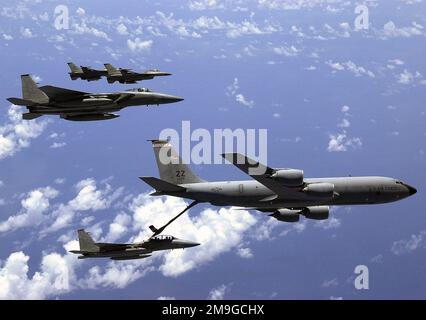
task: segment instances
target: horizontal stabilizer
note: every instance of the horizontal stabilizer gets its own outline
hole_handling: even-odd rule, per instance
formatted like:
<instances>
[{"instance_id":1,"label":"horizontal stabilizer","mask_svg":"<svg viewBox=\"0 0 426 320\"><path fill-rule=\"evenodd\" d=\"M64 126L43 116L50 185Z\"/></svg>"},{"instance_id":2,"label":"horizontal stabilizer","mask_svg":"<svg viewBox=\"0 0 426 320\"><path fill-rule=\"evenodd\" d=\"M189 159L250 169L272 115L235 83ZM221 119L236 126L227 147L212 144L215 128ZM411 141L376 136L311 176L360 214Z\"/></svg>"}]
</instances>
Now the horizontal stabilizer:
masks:
<instances>
[{"instance_id":1,"label":"horizontal stabilizer","mask_svg":"<svg viewBox=\"0 0 426 320\"><path fill-rule=\"evenodd\" d=\"M22 114L22 119L27 120L32 120L38 118L42 116L42 114L33 113L29 112L30 113L26 113Z\"/></svg>"},{"instance_id":2,"label":"horizontal stabilizer","mask_svg":"<svg viewBox=\"0 0 426 320\"><path fill-rule=\"evenodd\" d=\"M64 88L57 87L46 85L48 86L43 86L39 88L39 89L45 93L48 97L58 101L72 99L77 97L81 97L88 94L89 93L78 91L72 90Z\"/></svg>"},{"instance_id":3,"label":"horizontal stabilizer","mask_svg":"<svg viewBox=\"0 0 426 320\"><path fill-rule=\"evenodd\" d=\"M187 188L181 187L179 186L165 181L154 177L140 177L140 179L158 191L169 192L185 192Z\"/></svg>"},{"instance_id":4,"label":"horizontal stabilizer","mask_svg":"<svg viewBox=\"0 0 426 320\"><path fill-rule=\"evenodd\" d=\"M24 99L16 98L9 98L6 100L15 105L22 106L31 106L36 104L32 101Z\"/></svg>"}]
</instances>

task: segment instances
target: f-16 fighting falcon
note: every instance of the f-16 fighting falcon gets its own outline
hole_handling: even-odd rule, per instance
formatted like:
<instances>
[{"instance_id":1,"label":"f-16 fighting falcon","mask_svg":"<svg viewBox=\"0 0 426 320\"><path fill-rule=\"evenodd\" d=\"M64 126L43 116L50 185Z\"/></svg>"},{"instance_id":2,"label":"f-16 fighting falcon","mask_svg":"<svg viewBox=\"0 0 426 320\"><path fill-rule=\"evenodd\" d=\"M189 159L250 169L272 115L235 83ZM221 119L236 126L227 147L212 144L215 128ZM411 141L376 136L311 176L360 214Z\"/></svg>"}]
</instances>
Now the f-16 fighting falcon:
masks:
<instances>
[{"instance_id":1,"label":"f-16 fighting falcon","mask_svg":"<svg viewBox=\"0 0 426 320\"><path fill-rule=\"evenodd\" d=\"M71 80L75 80L80 79L89 81L96 81L100 79L104 76L107 76L108 73L106 69L100 70L93 69L89 67L85 67L83 66L79 67L73 63L71 61L68 65L71 71L69 73Z\"/></svg>"},{"instance_id":2,"label":"f-16 fighting falcon","mask_svg":"<svg viewBox=\"0 0 426 320\"><path fill-rule=\"evenodd\" d=\"M235 206L272 213L269 215L283 222L298 222L301 215L308 219L321 220L329 219L329 206L336 205L357 205L389 203L403 199L415 194L417 190L413 187L399 180L393 178L373 176L357 177L313 178L305 178L303 170L274 168L266 166L238 153L227 153L222 155L225 159L250 176L254 180L242 181L230 181L208 182L198 177L186 166L168 141L154 140L152 142L160 175L160 179L153 177L139 177L157 191L150 195L157 196L166 195L190 199L194 200L182 213L198 203L208 203L218 206ZM166 226L159 229L151 226L151 230L155 233L161 233Z\"/></svg>"},{"instance_id":3,"label":"f-16 fighting falcon","mask_svg":"<svg viewBox=\"0 0 426 320\"><path fill-rule=\"evenodd\" d=\"M84 229L78 230L78 235L80 250L72 250L71 253L80 254L77 259L96 258L109 258L113 260L125 260L142 259L151 256L154 251L181 249L193 247L201 245L198 243L179 239L175 237L166 235L155 235L146 240L139 243L128 244L106 243L96 243Z\"/></svg>"},{"instance_id":4,"label":"f-16 fighting falcon","mask_svg":"<svg viewBox=\"0 0 426 320\"><path fill-rule=\"evenodd\" d=\"M107 79L108 83L113 83L117 81L124 84L133 84L137 82L137 81L154 79L154 77L161 76L168 76L172 74L163 72L156 69L148 70L141 73L135 72L130 69L117 69L110 64L104 64L107 71Z\"/></svg>"},{"instance_id":5,"label":"f-16 fighting falcon","mask_svg":"<svg viewBox=\"0 0 426 320\"><path fill-rule=\"evenodd\" d=\"M28 74L21 76L23 98L8 98L7 100L13 104L27 107L28 112L23 114L23 119L30 120L37 118L43 115L58 115L64 119L74 121L82 121L105 120L119 117L120 116L112 113L120 110L126 107L144 105L155 105L179 102L184 99L170 94L157 93L145 88L132 89L113 93L89 93L61 88L52 86L45 86L39 87Z\"/></svg>"}]
</instances>

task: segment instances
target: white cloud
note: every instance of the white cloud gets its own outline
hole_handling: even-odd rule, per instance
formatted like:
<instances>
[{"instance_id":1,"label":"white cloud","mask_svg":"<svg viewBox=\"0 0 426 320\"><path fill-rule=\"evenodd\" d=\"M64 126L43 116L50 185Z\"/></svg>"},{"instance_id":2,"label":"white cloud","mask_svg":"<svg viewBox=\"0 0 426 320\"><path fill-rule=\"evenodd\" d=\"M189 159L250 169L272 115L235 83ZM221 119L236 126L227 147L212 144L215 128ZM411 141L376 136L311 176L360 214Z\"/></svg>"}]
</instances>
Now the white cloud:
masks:
<instances>
[{"instance_id":1,"label":"white cloud","mask_svg":"<svg viewBox=\"0 0 426 320\"><path fill-rule=\"evenodd\" d=\"M282 55L286 57L293 57L297 56L300 52L296 47L292 45L293 46L285 46L277 47L273 48L274 53L279 54L277 55Z\"/></svg>"},{"instance_id":2,"label":"white cloud","mask_svg":"<svg viewBox=\"0 0 426 320\"><path fill-rule=\"evenodd\" d=\"M237 249L237 255L241 257L246 259L253 258L253 254L250 248L245 248L241 247Z\"/></svg>"},{"instance_id":3,"label":"white cloud","mask_svg":"<svg viewBox=\"0 0 426 320\"><path fill-rule=\"evenodd\" d=\"M186 240L195 241L201 244L200 246L186 250L174 250L164 256L164 260L159 269L165 276L175 277L189 271L213 260L222 253L230 251L242 241L243 235L249 229L256 223L256 219L248 211L242 210L236 210L222 208L218 210L206 209L202 211L196 216L191 218L186 214L180 217L178 223L171 224L165 232ZM170 197L165 197L153 199L146 194L142 194L134 200L131 208L134 213L133 218L134 219L133 226L139 230L143 230L131 241L140 241L146 238L150 233L148 227L153 223L156 227L160 226L173 217L187 205L182 199Z\"/></svg>"},{"instance_id":4,"label":"white cloud","mask_svg":"<svg viewBox=\"0 0 426 320\"><path fill-rule=\"evenodd\" d=\"M0 269L0 299L43 299L49 296L66 293L71 290L70 280L73 276L73 272L65 258L57 253L52 253L44 256L41 263L40 270L31 277L28 276L29 268L28 263L29 257L20 251L10 254Z\"/></svg>"},{"instance_id":5,"label":"white cloud","mask_svg":"<svg viewBox=\"0 0 426 320\"><path fill-rule=\"evenodd\" d=\"M84 9L80 7L76 10L76 13L80 16L84 16L86 13Z\"/></svg>"},{"instance_id":6,"label":"white cloud","mask_svg":"<svg viewBox=\"0 0 426 320\"><path fill-rule=\"evenodd\" d=\"M340 227L341 225L341 221L338 219L334 217L330 217L330 218L326 220L318 221L315 224L315 226L326 230L331 229L335 229Z\"/></svg>"},{"instance_id":7,"label":"white cloud","mask_svg":"<svg viewBox=\"0 0 426 320\"><path fill-rule=\"evenodd\" d=\"M344 105L343 107L342 105L341 112L344 113L348 113L350 109L350 107L346 105Z\"/></svg>"},{"instance_id":8,"label":"white cloud","mask_svg":"<svg viewBox=\"0 0 426 320\"><path fill-rule=\"evenodd\" d=\"M414 36L419 36L424 35L423 31L424 27L419 24L415 22L412 22L412 25L407 27L397 27L393 21L389 21L384 25L383 30L380 31L379 34L382 38L387 39L385 38L402 37L408 38Z\"/></svg>"},{"instance_id":9,"label":"white cloud","mask_svg":"<svg viewBox=\"0 0 426 320\"><path fill-rule=\"evenodd\" d=\"M338 282L337 278L335 278L333 279L324 281L321 286L325 288L334 287L338 286L339 283Z\"/></svg>"},{"instance_id":10,"label":"white cloud","mask_svg":"<svg viewBox=\"0 0 426 320\"><path fill-rule=\"evenodd\" d=\"M343 128L349 128L350 126L350 124L349 119L348 121L345 117L344 119L342 119L341 123L338 124L338 127Z\"/></svg>"},{"instance_id":11,"label":"white cloud","mask_svg":"<svg viewBox=\"0 0 426 320\"><path fill-rule=\"evenodd\" d=\"M128 48L133 52L145 52L150 51L151 48L153 44L153 40L146 40L144 41L139 38L135 38L134 41L133 41L129 39L127 41Z\"/></svg>"},{"instance_id":12,"label":"white cloud","mask_svg":"<svg viewBox=\"0 0 426 320\"><path fill-rule=\"evenodd\" d=\"M405 85L409 85L413 83L416 79L420 79L424 77L418 71L414 73L410 72L406 69L404 69L404 71L400 74L397 77L398 83Z\"/></svg>"},{"instance_id":13,"label":"white cloud","mask_svg":"<svg viewBox=\"0 0 426 320\"><path fill-rule=\"evenodd\" d=\"M37 138L44 130L48 122L45 120L40 121L36 120L26 121L28 120L23 120L21 115L22 111L21 107L12 105L8 112L9 122L0 127L0 160L13 155L18 151L29 146L31 140Z\"/></svg>"},{"instance_id":14,"label":"white cloud","mask_svg":"<svg viewBox=\"0 0 426 320\"><path fill-rule=\"evenodd\" d=\"M158 300L176 300L176 299L175 297L167 296L161 296L156 299Z\"/></svg>"},{"instance_id":15,"label":"white cloud","mask_svg":"<svg viewBox=\"0 0 426 320\"><path fill-rule=\"evenodd\" d=\"M357 77L359 77L365 75L372 78L375 78L375 74L371 71L361 66L356 65L355 63L349 60L350 61L344 62L334 62L331 60L325 62L331 69L332 67L333 73L334 73L338 71L343 71L345 70L353 74Z\"/></svg>"},{"instance_id":16,"label":"white cloud","mask_svg":"<svg viewBox=\"0 0 426 320\"><path fill-rule=\"evenodd\" d=\"M34 190L28 193L27 197L21 201L22 208L20 212L16 215L10 216L7 220L0 222L0 232L5 232L13 230L24 227L34 226L39 224L42 222L44 213L49 209L50 205L50 200L58 196L58 191L50 187L47 187Z\"/></svg>"},{"instance_id":17,"label":"white cloud","mask_svg":"<svg viewBox=\"0 0 426 320\"><path fill-rule=\"evenodd\" d=\"M426 231L423 231L418 234L413 234L409 239L396 241L392 244L391 251L396 255L408 254L420 248L424 247L425 242L424 244L425 239Z\"/></svg>"},{"instance_id":18,"label":"white cloud","mask_svg":"<svg viewBox=\"0 0 426 320\"><path fill-rule=\"evenodd\" d=\"M122 236L128 231L128 227L130 226L131 222L131 216L128 215L123 213L121 213L116 216L114 220L109 226L109 230L107 235L105 241L109 242L113 242L120 238Z\"/></svg>"},{"instance_id":19,"label":"white cloud","mask_svg":"<svg viewBox=\"0 0 426 320\"><path fill-rule=\"evenodd\" d=\"M49 221L53 221L50 225L41 232L42 235L51 232L57 231L68 226L73 220L76 214L81 211L96 211L109 208L116 199L121 196L123 192L123 188L119 188L114 191L109 184L105 183L102 189L98 189L96 181L91 178L82 180L75 186L77 193L76 197L65 204L59 204L56 210L52 212L49 218Z\"/></svg>"},{"instance_id":20,"label":"white cloud","mask_svg":"<svg viewBox=\"0 0 426 320\"><path fill-rule=\"evenodd\" d=\"M48 147L50 148L55 149L59 148L62 148L66 146L68 144L65 142L55 142Z\"/></svg>"},{"instance_id":21,"label":"white cloud","mask_svg":"<svg viewBox=\"0 0 426 320\"><path fill-rule=\"evenodd\" d=\"M123 24L122 23L118 25L116 29L119 34L122 35L127 35L129 34L128 31L127 27Z\"/></svg>"},{"instance_id":22,"label":"white cloud","mask_svg":"<svg viewBox=\"0 0 426 320\"><path fill-rule=\"evenodd\" d=\"M239 103L245 106L250 107L250 108L254 106L254 101L246 99L243 94L240 93L235 96L235 100Z\"/></svg>"},{"instance_id":23,"label":"white cloud","mask_svg":"<svg viewBox=\"0 0 426 320\"><path fill-rule=\"evenodd\" d=\"M4 34L2 35L4 40L8 41L13 40L13 36L6 34Z\"/></svg>"},{"instance_id":24,"label":"white cloud","mask_svg":"<svg viewBox=\"0 0 426 320\"><path fill-rule=\"evenodd\" d=\"M217 0L191 0L188 5L190 10L209 10L222 8L224 7L223 4L219 4Z\"/></svg>"},{"instance_id":25,"label":"white cloud","mask_svg":"<svg viewBox=\"0 0 426 320\"><path fill-rule=\"evenodd\" d=\"M238 78L234 78L234 80L232 84L227 87L226 91L226 95L230 96L235 98L235 101L241 104L250 108L254 107L254 101L252 100L248 100L243 94L239 92L240 87L239 86L239 82Z\"/></svg>"},{"instance_id":26,"label":"white cloud","mask_svg":"<svg viewBox=\"0 0 426 320\"><path fill-rule=\"evenodd\" d=\"M345 132L337 134L334 135L332 134L329 136L330 140L329 141L327 150L330 152L344 152L348 150L348 148L351 148L356 149L362 147L362 141L361 139L357 137L353 138L349 138Z\"/></svg>"},{"instance_id":27,"label":"white cloud","mask_svg":"<svg viewBox=\"0 0 426 320\"><path fill-rule=\"evenodd\" d=\"M227 286L223 284L218 287L213 289L210 291L207 299L210 300L223 300L225 296L225 295L229 290L228 286Z\"/></svg>"},{"instance_id":28,"label":"white cloud","mask_svg":"<svg viewBox=\"0 0 426 320\"><path fill-rule=\"evenodd\" d=\"M25 38L32 38L33 36L33 35L32 31L28 28L23 28L21 31L22 36Z\"/></svg>"},{"instance_id":29,"label":"white cloud","mask_svg":"<svg viewBox=\"0 0 426 320\"><path fill-rule=\"evenodd\" d=\"M105 39L103 40L112 41L109 37L105 32L98 29L94 27L91 27L86 24L86 21L82 21L79 25L78 23L73 24L74 33L82 35L87 34L87 35L91 35L95 37Z\"/></svg>"}]
</instances>

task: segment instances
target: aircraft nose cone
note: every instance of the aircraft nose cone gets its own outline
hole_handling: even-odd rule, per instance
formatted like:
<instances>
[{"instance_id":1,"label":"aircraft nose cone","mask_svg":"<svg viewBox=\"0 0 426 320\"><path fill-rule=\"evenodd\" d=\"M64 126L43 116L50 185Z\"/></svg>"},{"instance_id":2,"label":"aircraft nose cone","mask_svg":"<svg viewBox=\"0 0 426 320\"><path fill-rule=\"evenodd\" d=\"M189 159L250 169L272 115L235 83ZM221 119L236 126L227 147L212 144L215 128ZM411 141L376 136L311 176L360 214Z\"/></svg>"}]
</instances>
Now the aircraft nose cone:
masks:
<instances>
[{"instance_id":1,"label":"aircraft nose cone","mask_svg":"<svg viewBox=\"0 0 426 320\"><path fill-rule=\"evenodd\" d=\"M182 98L177 96L169 95L162 95L160 98L160 100L164 103L174 103L179 102L185 99Z\"/></svg>"},{"instance_id":2,"label":"aircraft nose cone","mask_svg":"<svg viewBox=\"0 0 426 320\"><path fill-rule=\"evenodd\" d=\"M175 240L174 242L179 245L183 248L186 248L198 246L201 244L199 243L190 241L182 240Z\"/></svg>"},{"instance_id":3,"label":"aircraft nose cone","mask_svg":"<svg viewBox=\"0 0 426 320\"><path fill-rule=\"evenodd\" d=\"M417 194L417 190L413 187L407 184L405 184L406 188L408 189L409 193L410 196L415 194L416 192Z\"/></svg>"}]
</instances>

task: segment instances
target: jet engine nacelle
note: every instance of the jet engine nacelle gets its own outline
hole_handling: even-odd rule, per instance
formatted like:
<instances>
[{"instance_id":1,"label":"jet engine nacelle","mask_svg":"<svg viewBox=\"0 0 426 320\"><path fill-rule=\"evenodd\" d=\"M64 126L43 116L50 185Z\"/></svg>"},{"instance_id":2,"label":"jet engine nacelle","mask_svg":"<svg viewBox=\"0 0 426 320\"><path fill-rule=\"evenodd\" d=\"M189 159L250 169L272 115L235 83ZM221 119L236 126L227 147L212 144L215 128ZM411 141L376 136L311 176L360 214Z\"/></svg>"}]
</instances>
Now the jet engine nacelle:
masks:
<instances>
[{"instance_id":1,"label":"jet engine nacelle","mask_svg":"<svg viewBox=\"0 0 426 320\"><path fill-rule=\"evenodd\" d=\"M306 218L316 220L325 220L329 218L329 211L330 211L328 206L316 206L314 207L308 207L303 210L302 213Z\"/></svg>"},{"instance_id":2,"label":"jet engine nacelle","mask_svg":"<svg viewBox=\"0 0 426 320\"><path fill-rule=\"evenodd\" d=\"M304 174L303 170L293 169L279 169L274 172L271 176L271 178L277 180L281 183L282 183L286 186L293 187L300 186L303 184Z\"/></svg>"},{"instance_id":3,"label":"jet engine nacelle","mask_svg":"<svg viewBox=\"0 0 426 320\"><path fill-rule=\"evenodd\" d=\"M287 222L292 222L290 223L298 222L300 218L299 212L300 213L301 211L299 210L283 209L279 209L269 216L271 216L280 221Z\"/></svg>"},{"instance_id":4,"label":"jet engine nacelle","mask_svg":"<svg viewBox=\"0 0 426 320\"><path fill-rule=\"evenodd\" d=\"M312 197L322 199L332 199L334 194L334 184L328 183L313 183L308 185L307 185L302 191Z\"/></svg>"}]
</instances>

